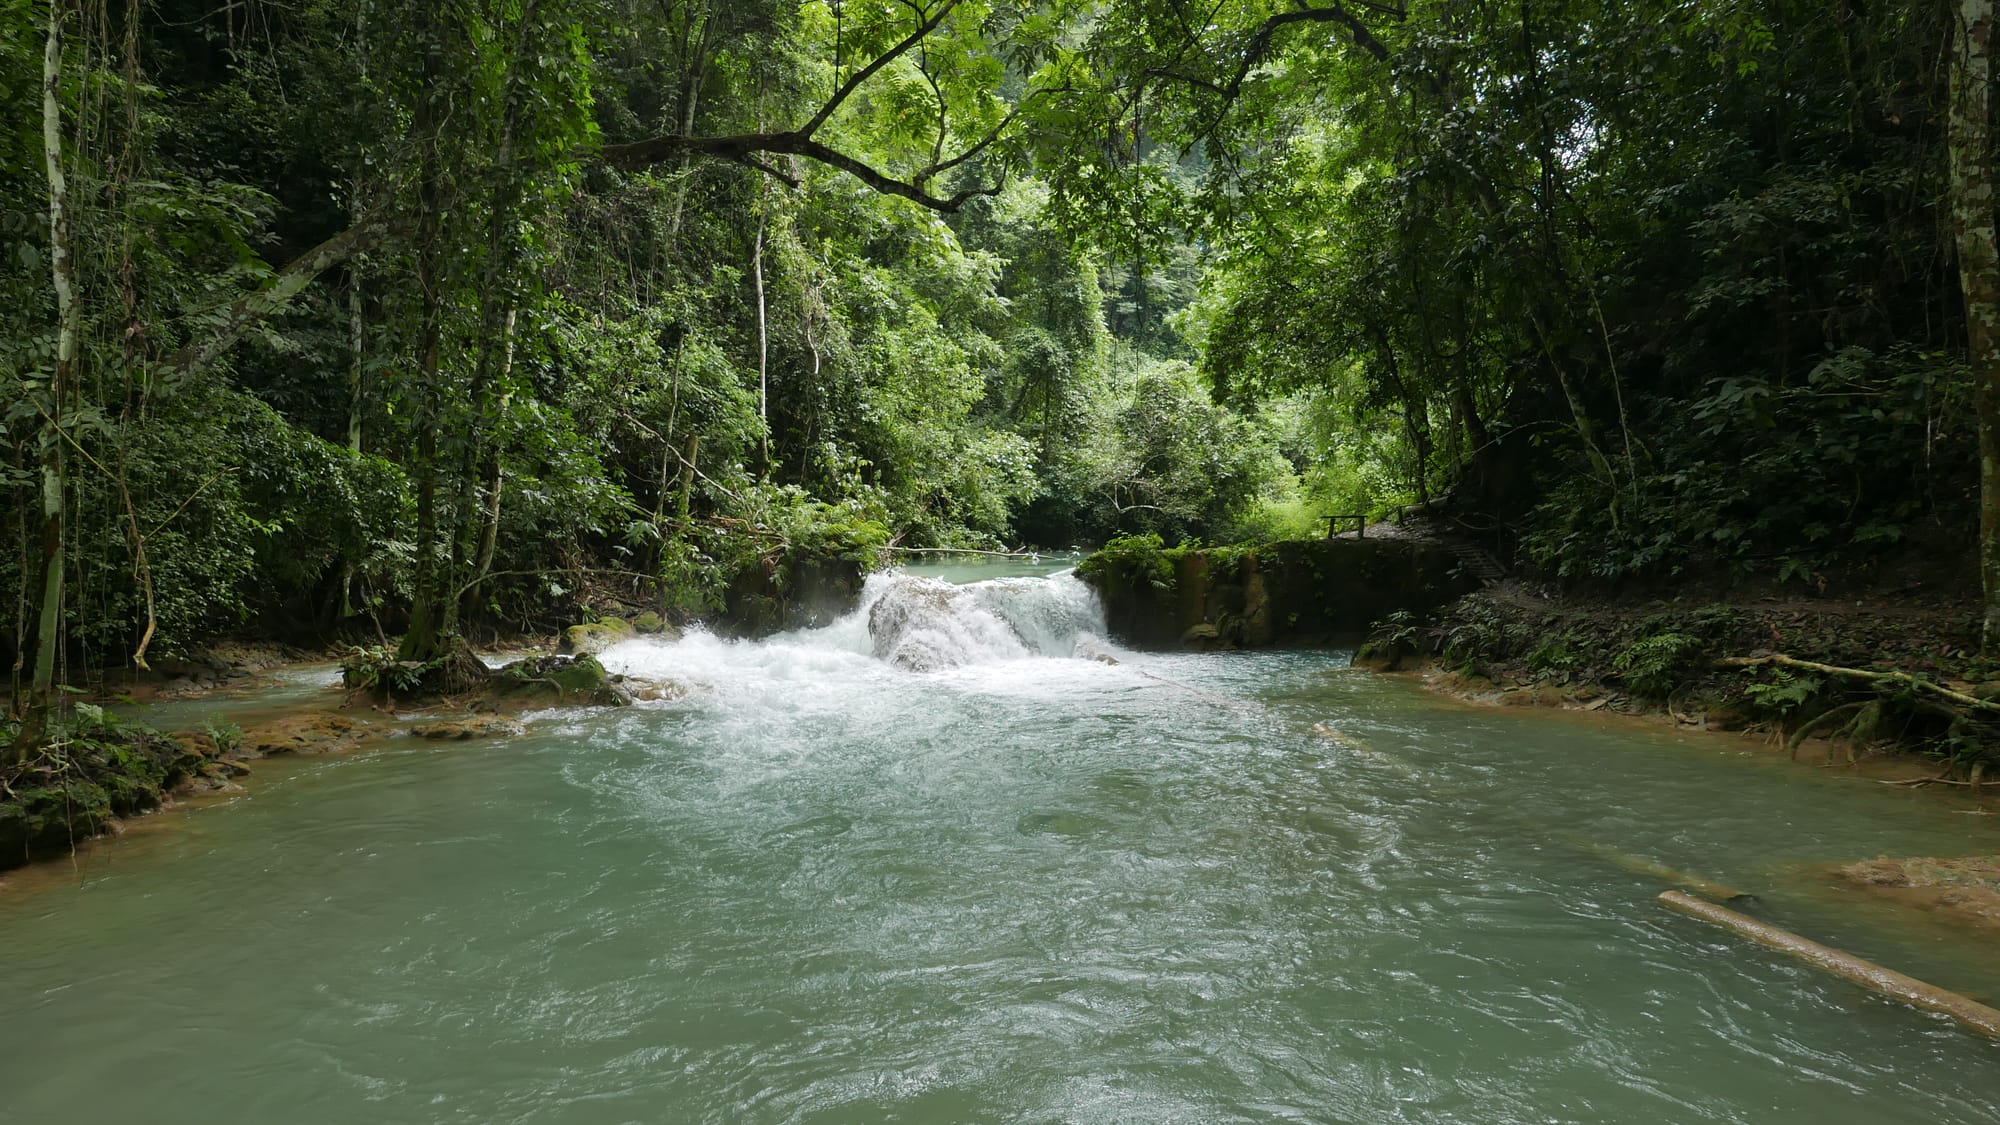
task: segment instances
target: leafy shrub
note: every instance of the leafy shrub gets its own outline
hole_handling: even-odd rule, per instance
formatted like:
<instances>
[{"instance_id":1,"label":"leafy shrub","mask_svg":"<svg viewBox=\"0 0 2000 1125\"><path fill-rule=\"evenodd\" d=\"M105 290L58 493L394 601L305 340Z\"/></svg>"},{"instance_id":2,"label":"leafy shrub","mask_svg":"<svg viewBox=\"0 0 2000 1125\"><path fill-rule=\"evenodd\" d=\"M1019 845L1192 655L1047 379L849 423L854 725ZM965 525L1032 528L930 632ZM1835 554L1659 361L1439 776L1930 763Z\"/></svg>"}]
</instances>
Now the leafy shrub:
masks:
<instances>
[{"instance_id":1,"label":"leafy shrub","mask_svg":"<svg viewBox=\"0 0 2000 1125\"><path fill-rule=\"evenodd\" d=\"M1539 675L1553 678L1557 677L1566 678L1585 664L1585 658L1577 649L1578 639L1573 633L1560 633L1545 638L1526 658L1527 665Z\"/></svg>"},{"instance_id":2,"label":"leafy shrub","mask_svg":"<svg viewBox=\"0 0 2000 1125\"><path fill-rule=\"evenodd\" d=\"M1702 641L1686 634L1668 632L1642 637L1613 658L1613 670L1637 694L1657 698L1667 696L1688 679L1693 666L1693 658L1701 651Z\"/></svg>"},{"instance_id":3,"label":"leafy shrub","mask_svg":"<svg viewBox=\"0 0 2000 1125\"><path fill-rule=\"evenodd\" d=\"M1817 694L1825 684L1820 678L1807 675L1795 675L1783 668L1766 669L1768 676L1745 686L1742 693L1756 709L1782 717L1789 716L1801 708ZM1745 670L1754 675L1756 670Z\"/></svg>"},{"instance_id":4,"label":"leafy shrub","mask_svg":"<svg viewBox=\"0 0 2000 1125\"><path fill-rule=\"evenodd\" d=\"M1158 534L1148 534L1115 538L1080 562L1077 568L1078 576L1096 584L1150 589L1163 594L1171 593L1177 585L1176 560L1182 549L1167 550Z\"/></svg>"},{"instance_id":5,"label":"leafy shrub","mask_svg":"<svg viewBox=\"0 0 2000 1125\"><path fill-rule=\"evenodd\" d=\"M432 665L398 661L394 649L373 646L365 648L353 648L340 664L344 685L349 691L363 690L372 692L384 688L393 693L411 693L418 689Z\"/></svg>"}]
</instances>

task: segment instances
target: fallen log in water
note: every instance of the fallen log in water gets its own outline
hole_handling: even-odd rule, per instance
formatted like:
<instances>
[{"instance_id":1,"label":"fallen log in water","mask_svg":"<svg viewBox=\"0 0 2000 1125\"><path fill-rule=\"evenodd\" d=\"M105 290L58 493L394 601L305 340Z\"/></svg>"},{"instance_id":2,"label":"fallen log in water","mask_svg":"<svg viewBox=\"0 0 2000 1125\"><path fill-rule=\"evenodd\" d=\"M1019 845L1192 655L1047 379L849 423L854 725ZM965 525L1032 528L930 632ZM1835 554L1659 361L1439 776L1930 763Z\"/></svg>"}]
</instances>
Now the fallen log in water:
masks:
<instances>
[{"instance_id":1,"label":"fallen log in water","mask_svg":"<svg viewBox=\"0 0 2000 1125\"><path fill-rule=\"evenodd\" d=\"M2000 1011L1959 995L1800 936L1684 892L1669 890L1658 895L1658 901L1674 910L1721 927L1767 947L1784 952L1818 968L1896 1000L1951 1017L1970 1029L2000 1040Z\"/></svg>"},{"instance_id":2,"label":"fallen log in water","mask_svg":"<svg viewBox=\"0 0 2000 1125\"><path fill-rule=\"evenodd\" d=\"M1629 853L1590 840L1580 834L1568 831L1552 830L1557 837L1582 852L1607 861L1623 869L1673 883L1727 901L1754 897L1730 885L1676 869L1649 858Z\"/></svg>"}]
</instances>

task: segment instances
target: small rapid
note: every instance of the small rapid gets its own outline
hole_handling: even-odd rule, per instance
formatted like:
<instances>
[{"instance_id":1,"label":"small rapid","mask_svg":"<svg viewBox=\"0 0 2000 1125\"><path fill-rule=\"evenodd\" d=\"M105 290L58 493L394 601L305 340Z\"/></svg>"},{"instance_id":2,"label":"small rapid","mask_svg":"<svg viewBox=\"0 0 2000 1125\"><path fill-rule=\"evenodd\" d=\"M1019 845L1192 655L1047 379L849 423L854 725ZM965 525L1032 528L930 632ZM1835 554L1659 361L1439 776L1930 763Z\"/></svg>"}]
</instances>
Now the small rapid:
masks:
<instances>
[{"instance_id":1,"label":"small rapid","mask_svg":"<svg viewBox=\"0 0 2000 1125\"><path fill-rule=\"evenodd\" d=\"M786 674L780 666L792 661L817 674L856 667L851 657L864 655L896 668L922 673L1019 660L1074 657L1083 644L1091 655L1106 652L1103 611L1094 592L1068 569L1040 577L999 577L963 584L897 571L880 572L867 578L857 609L829 625L787 633L753 644L725 643L697 629L689 639L667 642L638 638L610 648L600 656L611 672L649 679L667 679L753 669L776 675Z\"/></svg>"},{"instance_id":2,"label":"small rapid","mask_svg":"<svg viewBox=\"0 0 2000 1125\"><path fill-rule=\"evenodd\" d=\"M925 671L1031 656L1065 657L1074 655L1079 638L1103 634L1103 612L1093 591L1068 571L1044 578L996 578L960 586L940 579L893 572L872 577L864 591L861 612L866 614L874 655L906 669Z\"/></svg>"},{"instance_id":3,"label":"small rapid","mask_svg":"<svg viewBox=\"0 0 2000 1125\"><path fill-rule=\"evenodd\" d=\"M1340 653L1157 654L1117 650L1085 585L1051 566L1039 574L935 572L877 576L856 611L826 626L748 642L703 634L626 642L601 656L614 672L681 683L687 692L625 709L547 711L520 738L473 745L401 741L362 757L261 763L249 794L225 808L160 814L167 825L83 854L72 882L38 893L0 894L0 1122L91 1121L600 1125L644 1121L739 1123L1023 1122L1682 1123L1983 1125L2000 1115L1993 1046L1658 908L1659 880L1603 858L1611 850L1756 891L1769 918L1946 986L1992 998L2000 989L1986 938L1922 928L1829 889L1822 865L1861 857L2000 851L2000 829L1973 807L1744 755L1730 744L1541 714L1469 710L1347 667Z\"/></svg>"}]
</instances>

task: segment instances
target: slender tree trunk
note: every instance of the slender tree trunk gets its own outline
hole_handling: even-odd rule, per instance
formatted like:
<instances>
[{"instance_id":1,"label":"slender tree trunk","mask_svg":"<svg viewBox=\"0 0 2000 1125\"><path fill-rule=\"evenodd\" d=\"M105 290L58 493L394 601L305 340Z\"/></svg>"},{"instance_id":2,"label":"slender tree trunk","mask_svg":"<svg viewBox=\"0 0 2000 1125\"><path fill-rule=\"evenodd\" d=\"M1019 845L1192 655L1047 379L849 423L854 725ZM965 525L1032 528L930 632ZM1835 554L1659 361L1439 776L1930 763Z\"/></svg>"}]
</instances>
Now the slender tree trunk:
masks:
<instances>
[{"instance_id":1,"label":"slender tree trunk","mask_svg":"<svg viewBox=\"0 0 2000 1125\"><path fill-rule=\"evenodd\" d=\"M356 453L362 452L363 426L365 399L365 343L361 260L358 254L348 266L348 306L351 358L348 439L349 448ZM370 0L359 0L354 6L354 38L359 74L364 81L357 86L357 104L368 77L368 25ZM362 161L357 158L351 184L349 213L358 217L364 212ZM351 562L343 576L342 615L347 616L351 571Z\"/></svg>"},{"instance_id":2,"label":"slender tree trunk","mask_svg":"<svg viewBox=\"0 0 2000 1125\"><path fill-rule=\"evenodd\" d=\"M351 451L359 455L363 449L363 424L365 397L365 340L359 260L350 263L348 274L348 306L350 357L348 444ZM354 570L353 560L347 559L341 564L339 621L343 623L353 615L352 597ZM354 210L359 211L359 189L354 192Z\"/></svg>"},{"instance_id":3,"label":"slender tree trunk","mask_svg":"<svg viewBox=\"0 0 2000 1125\"><path fill-rule=\"evenodd\" d=\"M759 395L759 416L763 426L760 438L760 479L768 476L770 471L768 397L768 331L766 294L763 261L768 215L763 203L764 192L769 179L760 179L758 225L753 245L752 268L757 306Z\"/></svg>"},{"instance_id":4,"label":"slender tree trunk","mask_svg":"<svg viewBox=\"0 0 2000 1125\"><path fill-rule=\"evenodd\" d=\"M348 305L350 356L348 443L351 452L362 453L363 425L365 394L365 340L360 271L357 263L350 266L349 277Z\"/></svg>"},{"instance_id":5,"label":"slender tree trunk","mask_svg":"<svg viewBox=\"0 0 2000 1125\"><path fill-rule=\"evenodd\" d=\"M692 532L690 515L692 491L697 477L696 467L699 451L700 434L696 431L689 434L685 450L677 508L677 520L680 536L685 537Z\"/></svg>"},{"instance_id":6,"label":"slender tree trunk","mask_svg":"<svg viewBox=\"0 0 2000 1125\"><path fill-rule=\"evenodd\" d=\"M437 85L441 70L440 50L434 38L425 49L423 94L417 105L412 128L419 148L416 278L421 302L416 409L412 423L417 439L412 466L416 482L416 549L411 620L396 655L403 661L428 661L442 652L444 635L441 617L448 599L444 586L437 505L438 478L437 431L441 421L439 373L442 338L442 265L440 135ZM433 23L433 35L443 31Z\"/></svg>"},{"instance_id":7,"label":"slender tree trunk","mask_svg":"<svg viewBox=\"0 0 2000 1125\"><path fill-rule=\"evenodd\" d=\"M2000 239L1996 239L1993 152L1990 98L1993 0L1959 0L1957 48L1952 69L1948 144L1950 168L1950 194L1961 285L1965 301L1969 360L1974 379L1979 438L1981 491L1979 553L1984 594L1983 646L1990 653L2000 649Z\"/></svg>"},{"instance_id":8,"label":"slender tree trunk","mask_svg":"<svg viewBox=\"0 0 2000 1125\"><path fill-rule=\"evenodd\" d=\"M706 77L707 62L713 46L717 20L712 4L701 8L702 32L692 57L685 60L688 67L681 114L681 136L693 136L701 89ZM669 234L671 242L678 243L688 191L688 168L693 158L684 154L680 159L680 174L676 187L676 196L669 223Z\"/></svg>"},{"instance_id":9,"label":"slender tree trunk","mask_svg":"<svg viewBox=\"0 0 2000 1125\"><path fill-rule=\"evenodd\" d=\"M505 388L513 358L518 286L513 279L520 257L513 229L520 210L520 174L515 166L515 146L527 104L516 75L519 62L535 47L539 0L528 0L516 18L517 32L501 81L502 101L500 133L494 156L495 178L489 207L486 254L480 281L481 320L469 400L473 409L470 438L457 471L459 486L448 578L442 588L448 600L442 611L444 634L457 635L465 595L485 577L479 557L491 557L486 535L496 535L500 508L501 471L497 432L507 397ZM491 486L487 504L479 505L477 492L482 481Z\"/></svg>"},{"instance_id":10,"label":"slender tree trunk","mask_svg":"<svg viewBox=\"0 0 2000 1125\"><path fill-rule=\"evenodd\" d=\"M486 472L488 490L487 501L474 567L474 576L466 589L473 589L481 585L490 573L497 548L497 540L503 504L504 470L497 444L489 444ZM510 379L514 355L516 312L509 310L504 327L504 352L500 369L500 381L503 385ZM511 395L503 391L500 401L500 410L504 414Z\"/></svg>"},{"instance_id":11,"label":"slender tree trunk","mask_svg":"<svg viewBox=\"0 0 2000 1125\"><path fill-rule=\"evenodd\" d=\"M64 506L66 487L63 414L73 378L78 351L79 315L69 234L69 203L63 165L61 108L62 36L66 4L61 0L50 0L43 69L42 125L49 208L51 277L57 304L57 354L41 448L42 548L40 563L40 600L34 636L35 653L26 710L10 759L17 762L44 740L63 628L63 586L65 563Z\"/></svg>"}]
</instances>

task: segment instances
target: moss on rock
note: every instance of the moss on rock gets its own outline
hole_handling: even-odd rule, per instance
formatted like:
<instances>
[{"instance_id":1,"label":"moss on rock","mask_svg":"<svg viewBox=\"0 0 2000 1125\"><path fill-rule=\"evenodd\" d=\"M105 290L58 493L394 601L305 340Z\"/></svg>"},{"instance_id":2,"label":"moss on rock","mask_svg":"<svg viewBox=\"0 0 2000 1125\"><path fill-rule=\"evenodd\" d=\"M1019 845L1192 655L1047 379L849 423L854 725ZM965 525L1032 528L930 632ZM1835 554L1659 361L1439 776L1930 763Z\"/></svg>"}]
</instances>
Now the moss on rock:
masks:
<instances>
[{"instance_id":1,"label":"moss on rock","mask_svg":"<svg viewBox=\"0 0 2000 1125\"><path fill-rule=\"evenodd\" d=\"M633 701L595 657L587 654L534 657L512 663L499 670L494 677L494 686L499 694L516 703L545 702L552 705L591 704L622 707Z\"/></svg>"},{"instance_id":2,"label":"moss on rock","mask_svg":"<svg viewBox=\"0 0 2000 1125\"><path fill-rule=\"evenodd\" d=\"M620 618L606 617L596 622L570 626L564 630L561 642L561 652L568 654L593 655L631 638L636 632L633 625Z\"/></svg>"},{"instance_id":3,"label":"moss on rock","mask_svg":"<svg viewBox=\"0 0 2000 1125\"><path fill-rule=\"evenodd\" d=\"M158 807L168 792L199 771L206 761L203 755L156 730L124 723L91 707L45 751L0 780L0 869L65 854L80 842L107 831L116 817L136 815Z\"/></svg>"}]
</instances>

